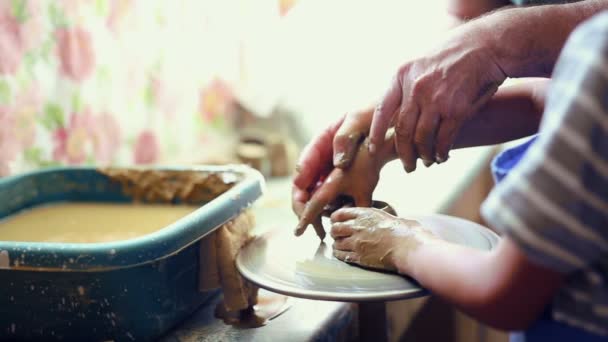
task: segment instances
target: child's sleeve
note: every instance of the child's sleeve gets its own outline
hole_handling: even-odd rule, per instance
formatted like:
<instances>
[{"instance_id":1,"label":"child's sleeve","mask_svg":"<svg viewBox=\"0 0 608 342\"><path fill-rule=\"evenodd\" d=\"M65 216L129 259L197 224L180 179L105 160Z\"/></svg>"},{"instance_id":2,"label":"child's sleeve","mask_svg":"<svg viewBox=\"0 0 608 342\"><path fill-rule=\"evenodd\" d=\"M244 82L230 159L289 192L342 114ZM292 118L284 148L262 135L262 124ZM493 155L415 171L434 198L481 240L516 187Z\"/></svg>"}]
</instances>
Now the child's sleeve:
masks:
<instances>
[{"instance_id":1,"label":"child's sleeve","mask_svg":"<svg viewBox=\"0 0 608 342\"><path fill-rule=\"evenodd\" d=\"M596 16L574 31L565 46L555 68L538 139L508 176L494 189L482 206L482 215L490 225L499 229L513 238L532 261L564 273L586 267L608 251L608 12Z\"/></svg>"}]
</instances>

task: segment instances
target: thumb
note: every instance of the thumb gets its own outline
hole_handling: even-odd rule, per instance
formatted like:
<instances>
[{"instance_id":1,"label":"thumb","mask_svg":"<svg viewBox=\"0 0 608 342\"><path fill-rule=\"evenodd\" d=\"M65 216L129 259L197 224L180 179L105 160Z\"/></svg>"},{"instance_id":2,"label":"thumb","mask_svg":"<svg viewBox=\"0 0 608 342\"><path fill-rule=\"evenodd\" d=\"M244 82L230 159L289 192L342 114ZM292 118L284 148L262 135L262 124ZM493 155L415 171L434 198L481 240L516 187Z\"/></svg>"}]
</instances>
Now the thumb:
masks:
<instances>
[{"instance_id":1,"label":"thumb","mask_svg":"<svg viewBox=\"0 0 608 342\"><path fill-rule=\"evenodd\" d=\"M380 103L376 108L373 114L370 130L370 152L374 153L377 146L378 146L383 142L387 131L395 113L401 105L402 99L402 90L401 83L399 80L399 74L393 80L391 86Z\"/></svg>"}]
</instances>

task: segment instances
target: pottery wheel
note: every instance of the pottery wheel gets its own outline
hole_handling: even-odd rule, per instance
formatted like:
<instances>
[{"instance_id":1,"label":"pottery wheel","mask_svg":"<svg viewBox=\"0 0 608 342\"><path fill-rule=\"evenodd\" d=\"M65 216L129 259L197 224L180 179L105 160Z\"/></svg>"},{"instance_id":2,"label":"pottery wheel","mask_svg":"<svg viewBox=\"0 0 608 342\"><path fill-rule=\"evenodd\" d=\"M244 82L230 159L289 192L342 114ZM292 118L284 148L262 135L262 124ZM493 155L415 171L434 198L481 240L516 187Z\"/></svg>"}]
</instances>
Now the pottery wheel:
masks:
<instances>
[{"instance_id":1,"label":"pottery wheel","mask_svg":"<svg viewBox=\"0 0 608 342\"><path fill-rule=\"evenodd\" d=\"M368 270L360 267L347 264L333 257L332 252L333 239L328 235L322 244L310 226L306 233L300 237L295 237L290 229L272 231L257 238L241 250L236 260L237 268L245 278L262 288L275 292L291 296L311 299L356 302L397 300L425 296L428 292L418 285L413 279L399 275ZM438 235L451 242L483 250L490 250L498 243L499 237L487 228L463 219L442 215L432 215L415 218Z\"/></svg>"}]
</instances>

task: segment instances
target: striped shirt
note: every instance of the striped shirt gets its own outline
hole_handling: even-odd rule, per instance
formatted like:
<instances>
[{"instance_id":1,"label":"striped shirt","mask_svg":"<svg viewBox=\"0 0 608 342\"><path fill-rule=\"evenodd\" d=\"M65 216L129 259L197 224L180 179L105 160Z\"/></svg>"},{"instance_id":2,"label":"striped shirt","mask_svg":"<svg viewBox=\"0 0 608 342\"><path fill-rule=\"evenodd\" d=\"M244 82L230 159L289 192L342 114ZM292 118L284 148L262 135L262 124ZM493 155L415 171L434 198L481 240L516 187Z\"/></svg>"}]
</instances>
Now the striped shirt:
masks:
<instances>
[{"instance_id":1,"label":"striped shirt","mask_svg":"<svg viewBox=\"0 0 608 342\"><path fill-rule=\"evenodd\" d=\"M482 214L489 224L509 235L518 245L531 261L566 274L566 281L552 302L552 315L555 320L601 335L608 335L608 12L604 12L583 23L570 36L555 67L542 122L537 140L529 147L520 161L496 187L482 206Z\"/></svg>"}]
</instances>

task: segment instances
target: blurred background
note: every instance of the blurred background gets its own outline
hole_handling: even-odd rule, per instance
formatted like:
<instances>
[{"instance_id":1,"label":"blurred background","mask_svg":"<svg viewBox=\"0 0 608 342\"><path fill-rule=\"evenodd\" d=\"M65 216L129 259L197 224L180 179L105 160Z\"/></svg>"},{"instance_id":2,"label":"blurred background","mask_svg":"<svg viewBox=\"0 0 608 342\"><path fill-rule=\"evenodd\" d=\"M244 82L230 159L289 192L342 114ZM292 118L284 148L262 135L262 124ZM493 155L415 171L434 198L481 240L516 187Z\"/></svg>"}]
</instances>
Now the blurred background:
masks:
<instances>
[{"instance_id":1,"label":"blurred background","mask_svg":"<svg viewBox=\"0 0 608 342\"><path fill-rule=\"evenodd\" d=\"M99 166L170 163L221 163L245 160L263 170L266 175L282 174L291 169L297 151L316 132L343 113L372 104L384 89L399 64L428 48L452 23L443 0L415 2L391 0L380 1L314 0L171 0L8 0L0 2L0 133L0 176L48 166L94 164Z\"/></svg>"},{"instance_id":2,"label":"blurred background","mask_svg":"<svg viewBox=\"0 0 608 342\"><path fill-rule=\"evenodd\" d=\"M166 164L216 164L244 162L256 167L269 179L279 176L282 181L269 182L269 190L261 206L290 216L290 176L300 149L317 133L343 113L372 105L385 89L399 65L431 48L458 22L447 12L447 0L418 1L392 0L0 0L0 177L51 166L68 165L120 166ZM493 184L487 168L493 149L455 150L449 163L404 177L399 161L386 166L375 195L392 204L400 214L442 212L480 222L478 207ZM388 312L392 340L467 341L505 341L506 337L479 325L435 298L389 303Z\"/></svg>"}]
</instances>

